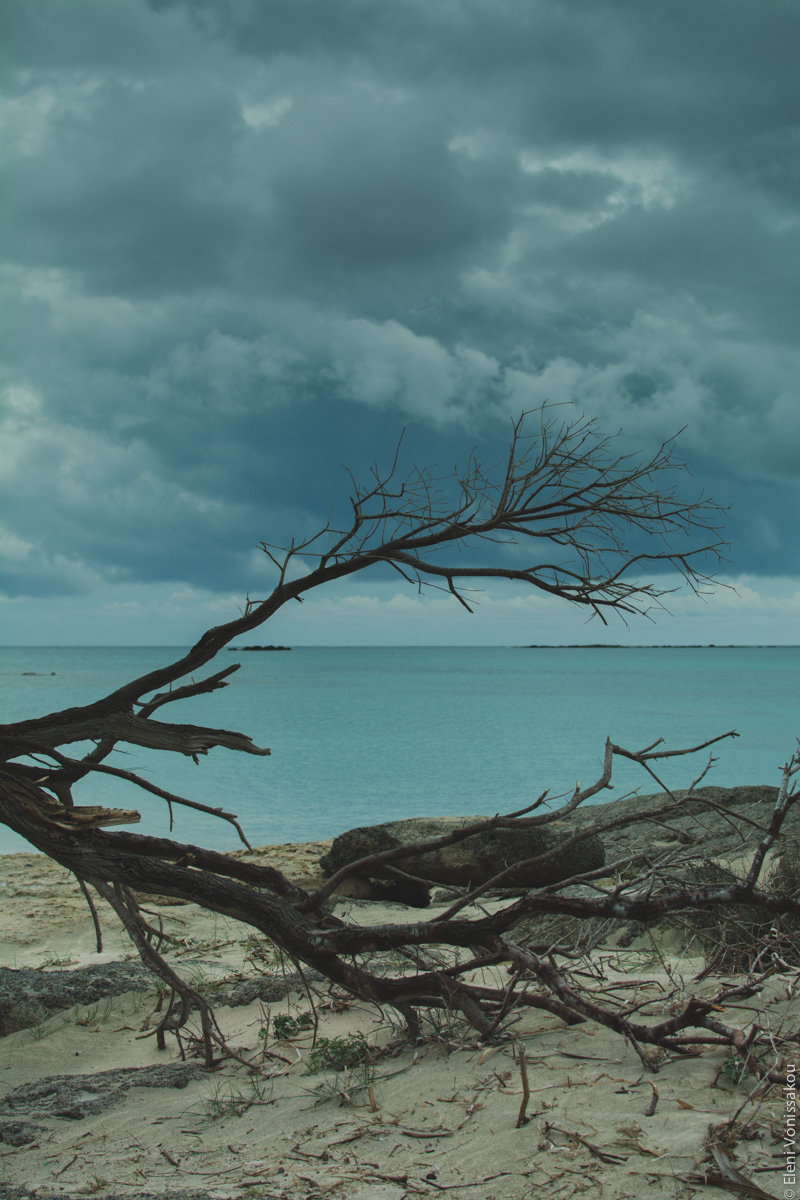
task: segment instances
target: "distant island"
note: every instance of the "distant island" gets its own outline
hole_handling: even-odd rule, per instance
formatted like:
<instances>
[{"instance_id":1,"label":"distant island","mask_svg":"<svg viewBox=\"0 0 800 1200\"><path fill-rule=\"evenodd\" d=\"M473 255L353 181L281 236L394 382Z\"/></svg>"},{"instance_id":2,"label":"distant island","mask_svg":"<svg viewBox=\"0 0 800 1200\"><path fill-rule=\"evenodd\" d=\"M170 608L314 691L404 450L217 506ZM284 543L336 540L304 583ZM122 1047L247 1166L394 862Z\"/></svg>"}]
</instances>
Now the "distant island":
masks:
<instances>
[{"instance_id":1,"label":"distant island","mask_svg":"<svg viewBox=\"0 0 800 1200\"><path fill-rule=\"evenodd\" d=\"M228 649L233 652L254 651L262 652L271 651L289 651L292 647L277 645L251 645L247 646L229 647Z\"/></svg>"}]
</instances>

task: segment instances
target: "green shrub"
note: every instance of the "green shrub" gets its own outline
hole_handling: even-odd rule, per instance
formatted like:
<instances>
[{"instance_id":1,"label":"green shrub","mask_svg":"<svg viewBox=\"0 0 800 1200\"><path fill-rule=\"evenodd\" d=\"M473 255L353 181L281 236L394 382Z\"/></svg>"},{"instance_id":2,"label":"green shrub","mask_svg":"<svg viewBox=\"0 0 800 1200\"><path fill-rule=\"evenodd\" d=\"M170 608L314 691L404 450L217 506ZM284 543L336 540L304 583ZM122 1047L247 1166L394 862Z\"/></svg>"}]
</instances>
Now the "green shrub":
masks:
<instances>
[{"instance_id":1,"label":"green shrub","mask_svg":"<svg viewBox=\"0 0 800 1200\"><path fill-rule=\"evenodd\" d=\"M314 1025L314 1018L312 1012L306 1011L293 1017L288 1014L280 1013L273 1016L272 1025L274 1035L277 1039L284 1040L299 1036Z\"/></svg>"},{"instance_id":2,"label":"green shrub","mask_svg":"<svg viewBox=\"0 0 800 1200\"><path fill-rule=\"evenodd\" d=\"M363 1035L359 1033L348 1037L320 1038L309 1054L307 1069L308 1073L315 1073L327 1069L339 1071L373 1061L373 1054Z\"/></svg>"}]
</instances>

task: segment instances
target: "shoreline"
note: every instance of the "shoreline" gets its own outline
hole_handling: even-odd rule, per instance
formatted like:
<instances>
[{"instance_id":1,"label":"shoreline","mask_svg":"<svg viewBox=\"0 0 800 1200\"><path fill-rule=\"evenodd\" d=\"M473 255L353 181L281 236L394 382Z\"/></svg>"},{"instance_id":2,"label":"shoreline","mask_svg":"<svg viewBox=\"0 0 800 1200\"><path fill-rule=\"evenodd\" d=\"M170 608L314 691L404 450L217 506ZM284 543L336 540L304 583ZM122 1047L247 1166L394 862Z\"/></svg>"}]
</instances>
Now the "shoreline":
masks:
<instances>
[{"instance_id":1,"label":"shoreline","mask_svg":"<svg viewBox=\"0 0 800 1200\"><path fill-rule=\"evenodd\" d=\"M451 1188L459 1200L524 1200L546 1188L554 1200L571 1200L602 1191L607 1200L628 1200L656 1183L666 1200L692 1195L714 1200L720 1189L701 1180L720 1162L710 1151L709 1129L724 1130L738 1112L731 1136L717 1147L732 1169L777 1195L781 1188L780 1138L781 1094L742 1077L727 1046L707 1047L699 1058L662 1053L658 1074L645 1073L636 1051L612 1031L591 1021L569 1027L550 1013L528 1008L513 1018L513 1039L487 1046L465 1023L446 1013L424 1021L420 1042L405 1044L397 1018L309 977L310 994L292 968L253 930L197 907L150 897L145 905L177 940L166 955L177 971L208 991L227 1043L261 1067L257 1075L233 1060L207 1072L185 1038L186 1061L171 1038L160 1052L151 1034L157 997L154 982L57 1012L4 1037L0 1087L0 1194L17 1200L96 1197L233 1200L252 1195L262 1200L409 1200ZM96 955L93 924L74 877L44 856L22 852L0 856L0 966L31 969L45 983L100 962L141 975L138 959L113 913L100 908L106 948ZM582 986L619 999L652 1023L683 1007L688 995L719 996L723 977L699 978L705 964L655 931L655 938L597 948ZM788 970L723 1003L726 1023L766 1022L778 1033L800 1026L797 971ZM236 857L264 858L298 882L313 882L329 840L236 851ZM413 920L416 913L401 905L337 898L336 913L359 923ZM368 1060L344 1070L319 1057L320 1048L344 1044L368 1047ZM707 850L731 823L709 808L690 817ZM772 796L760 789L741 789L733 812L766 811ZM503 964L484 971L486 982L504 979ZM316 1031L303 1023L313 1008Z\"/></svg>"},{"instance_id":2,"label":"shoreline","mask_svg":"<svg viewBox=\"0 0 800 1200\"><path fill-rule=\"evenodd\" d=\"M635 824L602 834L607 865L644 850L657 854L681 853L685 859L712 859L727 869L737 869L757 845L771 815L779 789L765 785L750 785L738 788L700 787L683 815L664 822ZM24 850L0 855L0 913L7 902L27 899L28 905L17 916L12 937L27 965L27 947L41 941L58 953L55 943L70 929L79 928L85 938L91 920L78 884L68 871L41 852ZM228 851L233 858L268 864L308 890L318 887L326 877L318 861L330 848L333 838L310 841L278 843ZM578 832L594 822L650 812L666 800L664 792L582 807L570 814L565 828ZM800 845L800 806L792 808L784 824L784 838ZM8 962L8 944L0 938L0 965L13 965Z\"/></svg>"}]
</instances>

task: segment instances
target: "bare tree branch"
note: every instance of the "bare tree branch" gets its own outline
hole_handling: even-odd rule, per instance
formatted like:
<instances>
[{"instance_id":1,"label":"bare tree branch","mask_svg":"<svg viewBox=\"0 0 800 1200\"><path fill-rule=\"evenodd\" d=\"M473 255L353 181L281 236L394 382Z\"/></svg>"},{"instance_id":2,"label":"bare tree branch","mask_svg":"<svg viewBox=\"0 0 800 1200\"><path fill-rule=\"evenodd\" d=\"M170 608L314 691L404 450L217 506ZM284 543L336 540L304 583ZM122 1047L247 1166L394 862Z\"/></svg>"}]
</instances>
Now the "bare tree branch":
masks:
<instances>
[{"instance_id":1,"label":"bare tree branch","mask_svg":"<svg viewBox=\"0 0 800 1200\"><path fill-rule=\"evenodd\" d=\"M390 567L418 588L441 588L471 611L474 603L467 581L507 580L578 605L590 615L651 615L675 587L669 571L699 596L706 593L725 544L719 538L720 507L701 496L686 501L677 490L674 438L641 461L615 450L614 439L599 436L592 421L561 422L542 408L529 435L530 416L515 423L505 464L488 470L474 453L460 473L438 477L431 468L400 473L400 445L387 472L374 467L366 485L351 477L349 516L340 526L332 513L323 530L279 548L261 543L277 574L277 584L264 600L247 599L240 617L207 631L185 655L94 702L0 728L0 819L96 890L114 908L148 964L167 981L178 999L159 1031L179 1034L192 1005L200 1007L206 1057L223 1048L210 1011L150 946L134 892L157 893L188 900L253 926L292 956L356 995L398 1009L413 1036L423 1009L457 1010L485 1039L506 1036L512 1013L521 1006L542 1008L570 1023L595 1019L630 1040L648 1069L658 1064L648 1045L686 1053L696 1044L722 1041L745 1054L749 1070L760 1073L759 1032L722 1024L707 1001L692 997L670 1019L648 1023L622 1007L591 995L570 967L573 952L555 942L543 949L519 936L524 921L546 913L572 916L604 928L607 922L647 921L680 911L728 910L733 904L800 919L800 899L761 887L767 857L777 844L798 793L792 782L800 766L797 754L786 766L777 803L743 878L716 884L669 883L666 858L640 852L547 885L519 887L498 904L485 905L488 890L506 885L522 864L516 859L432 918L372 926L342 923L325 907L337 885L354 872L401 872L405 860L496 829L529 830L579 819L578 810L610 786L615 758L631 759L655 779L658 761L707 750L733 731L686 749L666 749L659 740L636 752L607 742L598 780L576 791L558 807L544 808L546 793L517 811L494 816L417 845L398 847L349 863L311 895L274 868L168 839L105 830L102 826L138 820L138 812L75 805L72 791L90 772L109 775L177 804L212 813L240 828L234 814L181 797L105 761L116 747L126 743L178 753L195 759L216 747L261 756L269 753L238 732L154 720L159 708L225 687L235 665L197 681L193 676L232 640L263 624L285 604L319 587L375 566ZM557 853L639 822L654 827L698 810L696 790L714 761L710 753L705 767L681 797L662 786L666 800L649 812L596 817L522 863L544 868ZM369 955L391 949L414 955L410 968L387 976L370 968ZM502 984L470 982L474 969L495 966L510 960L512 977ZM89 739L96 747L82 758L68 757L58 747Z\"/></svg>"}]
</instances>

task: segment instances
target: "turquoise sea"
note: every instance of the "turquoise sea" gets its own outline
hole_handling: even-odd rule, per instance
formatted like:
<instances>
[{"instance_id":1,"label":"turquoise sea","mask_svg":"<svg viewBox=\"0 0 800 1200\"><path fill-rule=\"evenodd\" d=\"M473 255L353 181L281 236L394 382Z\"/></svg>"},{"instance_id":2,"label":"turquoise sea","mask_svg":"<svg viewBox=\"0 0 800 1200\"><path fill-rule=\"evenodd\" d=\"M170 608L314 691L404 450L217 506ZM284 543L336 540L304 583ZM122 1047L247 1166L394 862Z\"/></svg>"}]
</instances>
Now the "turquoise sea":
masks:
<instances>
[{"instance_id":1,"label":"turquoise sea","mask_svg":"<svg viewBox=\"0 0 800 1200\"><path fill-rule=\"evenodd\" d=\"M238 813L252 845L329 837L351 826L425 814L474 814L510 811L529 803L548 787L554 797L598 777L606 735L625 748L638 749L663 736L670 749L688 746L735 728L741 736L714 749L718 761L707 781L719 785L779 783L781 767L795 749L800 731L800 647L736 648L299 647L289 652L222 654L205 674L235 660L242 663L227 689L162 709L161 718L239 730L273 751L269 759L215 749L196 766L190 759L130 747L109 760L179 794ZM0 673L0 721L20 720L98 699L125 682L180 656L181 648L36 648L3 649ZM167 806L128 784L96 775L83 784L75 800L141 810L140 832L169 835ZM239 843L229 824L185 810L176 810L175 838L230 849ZM667 763L662 776L670 787L686 786L704 767L709 751ZM636 788L645 793L659 789L640 769L620 761L608 800ZM0 853L29 849L24 841L0 825Z\"/></svg>"}]
</instances>

